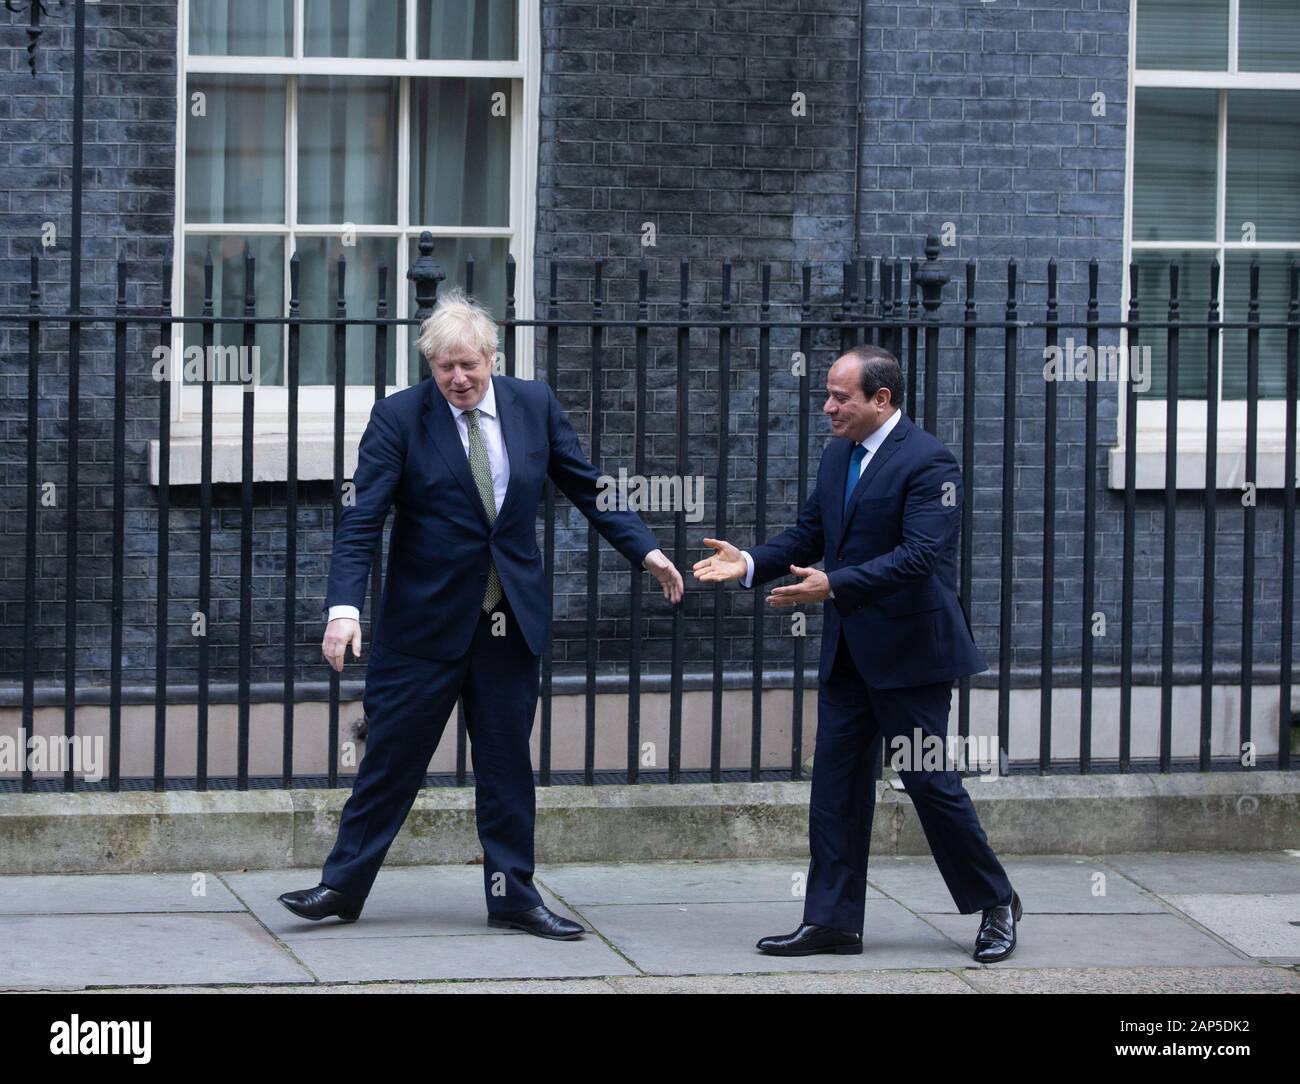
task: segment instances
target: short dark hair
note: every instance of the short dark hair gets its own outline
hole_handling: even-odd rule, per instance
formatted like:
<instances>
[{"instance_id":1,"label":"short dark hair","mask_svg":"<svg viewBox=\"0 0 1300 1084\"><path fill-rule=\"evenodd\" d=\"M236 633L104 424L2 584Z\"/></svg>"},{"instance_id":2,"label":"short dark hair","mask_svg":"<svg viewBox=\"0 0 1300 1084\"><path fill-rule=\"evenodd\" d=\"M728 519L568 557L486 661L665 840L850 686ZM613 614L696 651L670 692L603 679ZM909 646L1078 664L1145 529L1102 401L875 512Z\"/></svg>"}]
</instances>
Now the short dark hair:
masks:
<instances>
[{"instance_id":1,"label":"short dark hair","mask_svg":"<svg viewBox=\"0 0 1300 1084\"><path fill-rule=\"evenodd\" d=\"M851 348L843 356L852 357L860 362L861 389L865 398L870 399L883 387L889 391L891 404L900 408L905 392L905 378L899 362L893 354L881 347L869 343Z\"/></svg>"}]
</instances>

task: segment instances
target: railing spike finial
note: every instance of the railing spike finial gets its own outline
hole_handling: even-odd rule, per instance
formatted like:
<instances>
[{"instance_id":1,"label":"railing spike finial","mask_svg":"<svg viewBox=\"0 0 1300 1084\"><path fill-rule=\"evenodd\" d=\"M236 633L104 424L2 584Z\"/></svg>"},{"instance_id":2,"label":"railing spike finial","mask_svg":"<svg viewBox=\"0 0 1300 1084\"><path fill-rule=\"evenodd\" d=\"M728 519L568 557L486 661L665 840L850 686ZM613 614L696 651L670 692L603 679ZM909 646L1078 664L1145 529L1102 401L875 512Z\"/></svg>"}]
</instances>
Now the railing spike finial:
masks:
<instances>
[{"instance_id":1,"label":"railing spike finial","mask_svg":"<svg viewBox=\"0 0 1300 1084\"><path fill-rule=\"evenodd\" d=\"M26 6L30 14L30 19L27 31L27 63L33 77L37 76L36 53L43 30L40 23L42 14L49 18L48 0L27 0ZM18 15L23 10L24 4L19 0L5 0L6 9ZM67 0L57 0L58 6L63 8Z\"/></svg>"},{"instance_id":2,"label":"railing spike finial","mask_svg":"<svg viewBox=\"0 0 1300 1084\"><path fill-rule=\"evenodd\" d=\"M421 233L418 243L419 256L413 265L408 269L407 278L414 284L416 304L415 318L422 321L430 315L436 300L438 286L446 277L445 271L433 258L434 241L430 231L426 230Z\"/></svg>"},{"instance_id":3,"label":"railing spike finial","mask_svg":"<svg viewBox=\"0 0 1300 1084\"><path fill-rule=\"evenodd\" d=\"M932 234L926 237L925 252L926 260L915 274L914 281L919 285L922 295L922 304L927 314L936 313L942 302L942 290L952 278L942 267L938 258L941 248L938 237Z\"/></svg>"}]
</instances>

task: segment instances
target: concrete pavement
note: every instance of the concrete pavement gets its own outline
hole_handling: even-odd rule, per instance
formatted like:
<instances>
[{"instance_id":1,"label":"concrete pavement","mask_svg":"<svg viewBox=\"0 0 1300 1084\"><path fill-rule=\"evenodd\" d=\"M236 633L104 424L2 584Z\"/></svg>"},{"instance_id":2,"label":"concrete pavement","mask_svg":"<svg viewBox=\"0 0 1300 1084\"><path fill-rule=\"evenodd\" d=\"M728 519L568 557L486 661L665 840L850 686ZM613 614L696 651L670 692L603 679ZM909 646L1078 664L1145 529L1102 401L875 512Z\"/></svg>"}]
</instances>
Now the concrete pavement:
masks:
<instances>
[{"instance_id":1,"label":"concrete pavement","mask_svg":"<svg viewBox=\"0 0 1300 1084\"><path fill-rule=\"evenodd\" d=\"M759 936L792 930L800 921L803 860L542 865L536 877L547 904L595 931L579 942L554 942L486 927L481 868L472 864L384 868L358 923L300 921L276 901L279 892L316 884L318 868L219 872L0 876L0 990L218 990L495 992L834 992L1237 992L1300 991L1300 850L1244 853L1008 856L1003 861L1025 904L1018 950L1007 963L981 967L969 957L979 915L958 915L930 857L880 856L871 861L863 955L772 958L754 950Z\"/></svg>"}]
</instances>

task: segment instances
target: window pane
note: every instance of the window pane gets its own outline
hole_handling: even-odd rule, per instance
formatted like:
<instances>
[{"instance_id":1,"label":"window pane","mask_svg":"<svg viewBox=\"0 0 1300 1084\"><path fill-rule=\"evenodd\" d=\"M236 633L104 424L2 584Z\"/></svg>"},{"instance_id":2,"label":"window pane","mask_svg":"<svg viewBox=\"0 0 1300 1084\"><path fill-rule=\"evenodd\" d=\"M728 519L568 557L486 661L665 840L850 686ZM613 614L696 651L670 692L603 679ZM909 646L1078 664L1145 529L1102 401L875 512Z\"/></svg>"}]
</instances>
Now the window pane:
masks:
<instances>
[{"instance_id":1,"label":"window pane","mask_svg":"<svg viewBox=\"0 0 1300 1084\"><path fill-rule=\"evenodd\" d=\"M188 222L285 223L285 77L202 74L190 77L187 83L189 108L186 123L185 215Z\"/></svg>"},{"instance_id":2,"label":"window pane","mask_svg":"<svg viewBox=\"0 0 1300 1084\"><path fill-rule=\"evenodd\" d=\"M213 264L213 311L216 316L239 317L244 315L245 281L245 246L251 249L254 259L254 295L259 316L284 316L284 238L280 236L198 236L185 238L183 312L184 316L200 316L204 306L204 264L206 253L211 252ZM257 382L264 384L282 383L282 325L255 324L254 343L258 349ZM244 340L244 325L226 323L213 326L213 346L240 346ZM186 323L184 330L185 349L202 347L203 333L202 325ZM238 384L233 372L230 379L215 379L214 383Z\"/></svg>"},{"instance_id":3,"label":"window pane","mask_svg":"<svg viewBox=\"0 0 1300 1084\"><path fill-rule=\"evenodd\" d=\"M383 77L303 76L299 81L298 221L305 223L339 223L396 224L398 80Z\"/></svg>"},{"instance_id":4,"label":"window pane","mask_svg":"<svg viewBox=\"0 0 1300 1084\"><path fill-rule=\"evenodd\" d=\"M1244 71L1300 71L1300 4L1295 0L1239 0L1239 40L1238 67Z\"/></svg>"},{"instance_id":5,"label":"window pane","mask_svg":"<svg viewBox=\"0 0 1300 1084\"><path fill-rule=\"evenodd\" d=\"M427 226L509 226L510 177L510 80L452 79L412 80L411 198L411 224Z\"/></svg>"},{"instance_id":6,"label":"window pane","mask_svg":"<svg viewBox=\"0 0 1300 1084\"><path fill-rule=\"evenodd\" d=\"M308 56L324 56L362 58L404 58L405 10L402 0L386 0L382 4L366 0L305 0L304 54Z\"/></svg>"},{"instance_id":7,"label":"window pane","mask_svg":"<svg viewBox=\"0 0 1300 1084\"><path fill-rule=\"evenodd\" d=\"M1228 138L1225 239L1250 241L1244 232L1246 222L1255 224L1255 240L1265 242L1300 242L1300 92L1232 92L1228 96Z\"/></svg>"},{"instance_id":8,"label":"window pane","mask_svg":"<svg viewBox=\"0 0 1300 1084\"><path fill-rule=\"evenodd\" d=\"M1228 24L1229 0L1137 0L1137 67L1142 68L1173 69L1226 70L1228 61Z\"/></svg>"},{"instance_id":9,"label":"window pane","mask_svg":"<svg viewBox=\"0 0 1300 1084\"><path fill-rule=\"evenodd\" d=\"M506 263L509 252L509 238L458 238L436 237L434 241L433 260L442 267L447 277L439 284L439 294L454 286L459 286L490 311L495 320L503 320L505 312ZM411 325L409 331L411 345L408 352L409 382L413 384L430 374L428 364L413 344L418 335L418 327ZM409 266L413 266L419 257L418 238L412 238L409 243ZM415 313L416 305L413 284L408 284L410 313ZM466 260L471 254L474 259L472 284L468 282ZM500 335L500 349L504 350L504 335Z\"/></svg>"},{"instance_id":10,"label":"window pane","mask_svg":"<svg viewBox=\"0 0 1300 1084\"><path fill-rule=\"evenodd\" d=\"M300 311L304 317L333 317L337 311L339 255L345 259L344 294L348 317L374 318L377 314L379 264L388 266L386 286L387 316L395 316L396 238L357 237L355 246L345 246L335 237L299 237L296 247L300 258ZM334 326L311 325L302 327L299 361L300 385L334 384L336 359ZM348 326L345 333L345 378L348 385L374 385L376 325ZM389 326L387 333L385 372L386 384L393 384L395 341L406 328Z\"/></svg>"},{"instance_id":11,"label":"window pane","mask_svg":"<svg viewBox=\"0 0 1300 1084\"><path fill-rule=\"evenodd\" d=\"M1217 147L1217 90L1141 88L1137 90L1134 145L1133 241L1211 241L1215 239Z\"/></svg>"},{"instance_id":12,"label":"window pane","mask_svg":"<svg viewBox=\"0 0 1300 1084\"><path fill-rule=\"evenodd\" d=\"M1281 321L1286 319L1289 301L1289 263L1300 257L1299 251L1230 252L1227 257L1225 319L1244 320L1248 317L1250 285L1250 263L1257 258L1260 267L1260 321ZM1259 386L1261 398L1285 398L1286 330L1280 328L1259 330ZM1225 330L1223 399L1246 399L1247 379L1247 330Z\"/></svg>"},{"instance_id":13,"label":"window pane","mask_svg":"<svg viewBox=\"0 0 1300 1084\"><path fill-rule=\"evenodd\" d=\"M1168 320L1170 288L1170 263L1179 265L1179 316L1186 321L1204 321L1208 313L1210 268L1216 254L1205 251L1158 251L1144 250L1133 253L1138 267L1138 298L1140 319L1159 321ZM1184 328L1178 334L1178 399L1204 399L1206 394L1208 333L1206 329ZM1142 329L1137 342L1144 356L1149 357L1151 380L1149 391L1138 391L1139 397L1163 399L1167 396L1168 332L1163 328ZM1135 373L1140 384L1142 374Z\"/></svg>"},{"instance_id":14,"label":"window pane","mask_svg":"<svg viewBox=\"0 0 1300 1084\"><path fill-rule=\"evenodd\" d=\"M460 59L513 60L517 58L517 0L419 0L417 11L417 59Z\"/></svg>"},{"instance_id":15,"label":"window pane","mask_svg":"<svg viewBox=\"0 0 1300 1084\"><path fill-rule=\"evenodd\" d=\"M292 0L199 0L189 5L189 51L195 55L266 56L289 56L292 50Z\"/></svg>"}]
</instances>

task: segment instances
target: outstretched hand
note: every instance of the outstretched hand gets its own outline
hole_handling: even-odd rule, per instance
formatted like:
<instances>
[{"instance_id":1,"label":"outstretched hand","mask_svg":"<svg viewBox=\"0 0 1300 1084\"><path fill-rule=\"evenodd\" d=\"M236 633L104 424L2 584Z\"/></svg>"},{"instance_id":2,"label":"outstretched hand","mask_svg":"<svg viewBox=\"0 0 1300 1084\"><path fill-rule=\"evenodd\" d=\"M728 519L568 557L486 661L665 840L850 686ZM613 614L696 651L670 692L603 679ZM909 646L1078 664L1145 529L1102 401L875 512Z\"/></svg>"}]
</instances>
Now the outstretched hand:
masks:
<instances>
[{"instance_id":1,"label":"outstretched hand","mask_svg":"<svg viewBox=\"0 0 1300 1084\"><path fill-rule=\"evenodd\" d=\"M693 572L696 579L706 583L720 583L735 580L743 580L748 570L747 565L740 551L729 542L705 537L703 542L715 550L714 554L693 564Z\"/></svg>"},{"instance_id":2,"label":"outstretched hand","mask_svg":"<svg viewBox=\"0 0 1300 1084\"><path fill-rule=\"evenodd\" d=\"M827 598L830 594L829 580L825 572L812 568L807 568L791 565L790 572L801 578L799 583L773 589L766 600L769 605L776 607L790 607L818 602Z\"/></svg>"},{"instance_id":3,"label":"outstretched hand","mask_svg":"<svg viewBox=\"0 0 1300 1084\"><path fill-rule=\"evenodd\" d=\"M680 603L684 593L684 585L682 577L674 565L660 549L655 549L646 555L643 565L660 583L665 598L673 604Z\"/></svg>"}]
</instances>

